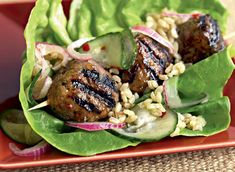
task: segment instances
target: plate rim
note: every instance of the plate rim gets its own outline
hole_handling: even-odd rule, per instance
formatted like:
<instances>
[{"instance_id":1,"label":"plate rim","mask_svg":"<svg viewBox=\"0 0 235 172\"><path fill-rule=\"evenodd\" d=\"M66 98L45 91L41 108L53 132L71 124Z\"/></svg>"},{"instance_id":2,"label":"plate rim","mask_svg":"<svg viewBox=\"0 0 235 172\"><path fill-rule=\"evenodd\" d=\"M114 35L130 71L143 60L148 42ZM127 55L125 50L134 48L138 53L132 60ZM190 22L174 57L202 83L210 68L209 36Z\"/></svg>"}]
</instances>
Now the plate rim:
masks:
<instances>
[{"instance_id":1,"label":"plate rim","mask_svg":"<svg viewBox=\"0 0 235 172\"><path fill-rule=\"evenodd\" d=\"M130 152L128 151L123 153L123 152L113 154L112 152L116 152L114 151L100 154L92 156L84 156L69 155L68 153L68 157L62 155L59 159L43 160L34 160L26 162L5 163L0 160L0 169L4 169L5 170L7 169L26 168L44 166L60 165L65 164L92 162L101 161L122 159L133 158L137 158L144 157L161 155L178 153L185 152L198 151L205 150L222 148L231 147L235 147L235 139L224 141L220 142L210 143L205 143L198 145L197 144L193 145L178 147L159 149L152 150L152 149L145 151ZM233 128L235 129L235 127L234 127L230 125L230 126L227 130L217 134L220 134L226 132L227 132ZM207 138L212 137L214 136L208 136L210 137L205 137ZM8 137L6 136L4 135L4 137ZM181 138L185 138L187 137L183 137Z\"/></svg>"}]
</instances>

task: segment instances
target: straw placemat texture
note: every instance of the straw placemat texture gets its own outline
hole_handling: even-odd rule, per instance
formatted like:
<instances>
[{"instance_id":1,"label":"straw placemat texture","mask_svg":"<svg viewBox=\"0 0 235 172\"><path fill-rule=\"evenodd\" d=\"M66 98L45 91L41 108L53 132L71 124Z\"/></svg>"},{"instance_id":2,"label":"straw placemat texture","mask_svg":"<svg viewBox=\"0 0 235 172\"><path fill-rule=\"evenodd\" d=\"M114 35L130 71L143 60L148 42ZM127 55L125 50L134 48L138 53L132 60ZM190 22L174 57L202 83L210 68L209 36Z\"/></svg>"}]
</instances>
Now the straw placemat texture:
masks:
<instances>
[{"instance_id":1,"label":"straw placemat texture","mask_svg":"<svg viewBox=\"0 0 235 172\"><path fill-rule=\"evenodd\" d=\"M72 171L87 172L97 172L101 171L104 172L108 171L115 172L146 172L144 171L161 172L214 172L218 171L225 172L235 172L235 148L223 148L221 149L214 149L202 151L189 152L185 153L181 153L165 155L161 155L150 157L135 158L125 159L106 161L101 161L85 163L75 164L68 164L52 166L31 168L14 170L5 170L5 172L9 171L20 172L34 171L37 172L50 171L52 172L57 171L68 172Z\"/></svg>"}]
</instances>

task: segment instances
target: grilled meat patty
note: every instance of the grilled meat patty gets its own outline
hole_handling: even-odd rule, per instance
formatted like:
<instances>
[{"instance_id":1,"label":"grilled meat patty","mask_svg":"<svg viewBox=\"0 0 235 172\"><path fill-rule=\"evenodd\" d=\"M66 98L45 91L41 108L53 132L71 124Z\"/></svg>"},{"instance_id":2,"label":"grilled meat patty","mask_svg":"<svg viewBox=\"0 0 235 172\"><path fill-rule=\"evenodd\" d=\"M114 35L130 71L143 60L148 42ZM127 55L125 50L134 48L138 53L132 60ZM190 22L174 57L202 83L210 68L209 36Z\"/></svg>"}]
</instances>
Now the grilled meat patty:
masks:
<instances>
[{"instance_id":1,"label":"grilled meat patty","mask_svg":"<svg viewBox=\"0 0 235 172\"><path fill-rule=\"evenodd\" d=\"M80 122L91 121L97 121L100 119L107 117L109 111L115 106L117 101L119 97L117 88L108 71L103 74L99 73L94 65L88 62L83 62L71 61L67 66L67 67L62 69L56 74L48 93L48 102L53 111L61 118L65 120L72 120Z\"/></svg>"},{"instance_id":2,"label":"grilled meat patty","mask_svg":"<svg viewBox=\"0 0 235 172\"><path fill-rule=\"evenodd\" d=\"M140 34L135 37L135 40L137 44L137 48L138 50L136 59L134 64L129 71L124 71L124 73L122 77L123 82L129 82L130 84L130 89L135 92L142 94L146 88L147 86L147 81L150 80L156 80L159 84L163 81L159 80L158 74L164 74L164 72L167 66L173 61L168 49L157 42L151 38L142 34Z\"/></svg>"},{"instance_id":3,"label":"grilled meat patty","mask_svg":"<svg viewBox=\"0 0 235 172\"><path fill-rule=\"evenodd\" d=\"M186 63L195 63L206 58L207 57L215 53L224 49L225 45L221 32L217 23L209 14L205 15L201 15L194 17L191 18L186 22L178 26L178 31L179 37L178 41L179 45L179 53L182 57L182 60Z\"/></svg>"}]
</instances>

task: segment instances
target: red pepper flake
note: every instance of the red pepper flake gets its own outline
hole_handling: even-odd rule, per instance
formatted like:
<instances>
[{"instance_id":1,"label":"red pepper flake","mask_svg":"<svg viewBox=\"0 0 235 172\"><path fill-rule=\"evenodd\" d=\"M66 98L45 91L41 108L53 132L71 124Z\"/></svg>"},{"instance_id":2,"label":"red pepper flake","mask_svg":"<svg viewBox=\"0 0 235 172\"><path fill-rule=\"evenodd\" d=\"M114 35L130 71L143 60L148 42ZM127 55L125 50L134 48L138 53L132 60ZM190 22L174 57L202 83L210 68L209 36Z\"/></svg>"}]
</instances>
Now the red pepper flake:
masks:
<instances>
[{"instance_id":1,"label":"red pepper flake","mask_svg":"<svg viewBox=\"0 0 235 172\"><path fill-rule=\"evenodd\" d=\"M162 112L162 116L161 117L165 116L166 114L166 112Z\"/></svg>"},{"instance_id":2,"label":"red pepper flake","mask_svg":"<svg viewBox=\"0 0 235 172\"><path fill-rule=\"evenodd\" d=\"M82 47L83 51L89 51L90 49L90 47L88 43L85 43Z\"/></svg>"},{"instance_id":3,"label":"red pepper flake","mask_svg":"<svg viewBox=\"0 0 235 172\"><path fill-rule=\"evenodd\" d=\"M74 114L75 117L81 117L81 114L75 113L77 114Z\"/></svg>"},{"instance_id":4,"label":"red pepper flake","mask_svg":"<svg viewBox=\"0 0 235 172\"><path fill-rule=\"evenodd\" d=\"M192 16L192 18L197 19L198 19L201 14L199 13L193 13Z\"/></svg>"},{"instance_id":5,"label":"red pepper flake","mask_svg":"<svg viewBox=\"0 0 235 172\"><path fill-rule=\"evenodd\" d=\"M73 105L71 104L67 104L67 106L65 106L69 109L72 109L73 107Z\"/></svg>"}]
</instances>

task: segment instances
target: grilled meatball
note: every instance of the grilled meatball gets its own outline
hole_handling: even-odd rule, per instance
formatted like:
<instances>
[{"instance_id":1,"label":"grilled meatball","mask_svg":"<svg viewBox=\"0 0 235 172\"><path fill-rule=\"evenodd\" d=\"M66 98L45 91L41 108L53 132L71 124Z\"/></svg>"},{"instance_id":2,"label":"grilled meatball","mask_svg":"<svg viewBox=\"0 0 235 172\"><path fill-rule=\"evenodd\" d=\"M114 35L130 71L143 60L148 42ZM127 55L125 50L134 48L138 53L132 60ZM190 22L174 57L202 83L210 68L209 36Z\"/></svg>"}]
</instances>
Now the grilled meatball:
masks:
<instances>
[{"instance_id":1,"label":"grilled meatball","mask_svg":"<svg viewBox=\"0 0 235 172\"><path fill-rule=\"evenodd\" d=\"M130 70L131 71L125 71L123 77L122 76L123 82L129 82L130 84L130 89L135 92L142 94L146 88L147 86L147 81L150 80L156 80L159 84L162 82L158 77L159 74L163 74L165 70L166 67L172 62L172 58L167 48L163 46L159 43L155 41L151 38L142 34L138 34L135 39L137 44L138 50L136 59L134 64Z\"/></svg>"},{"instance_id":2,"label":"grilled meatball","mask_svg":"<svg viewBox=\"0 0 235 172\"><path fill-rule=\"evenodd\" d=\"M50 106L57 116L65 120L72 120L80 122L91 121L96 121L103 118L107 117L109 111L115 106L118 99L118 91L116 86L109 73L105 71L104 74L99 73L94 65L88 62L83 62L71 61L66 68L61 69L56 75L50 88L48 94L48 102Z\"/></svg>"},{"instance_id":3,"label":"grilled meatball","mask_svg":"<svg viewBox=\"0 0 235 172\"><path fill-rule=\"evenodd\" d=\"M206 58L207 57L215 53L224 49L225 45L221 32L217 23L209 14L205 15L201 15L190 18L188 21L178 26L178 31L179 37L178 41L179 45L179 53L182 57L182 60L186 63L195 63Z\"/></svg>"}]
</instances>

